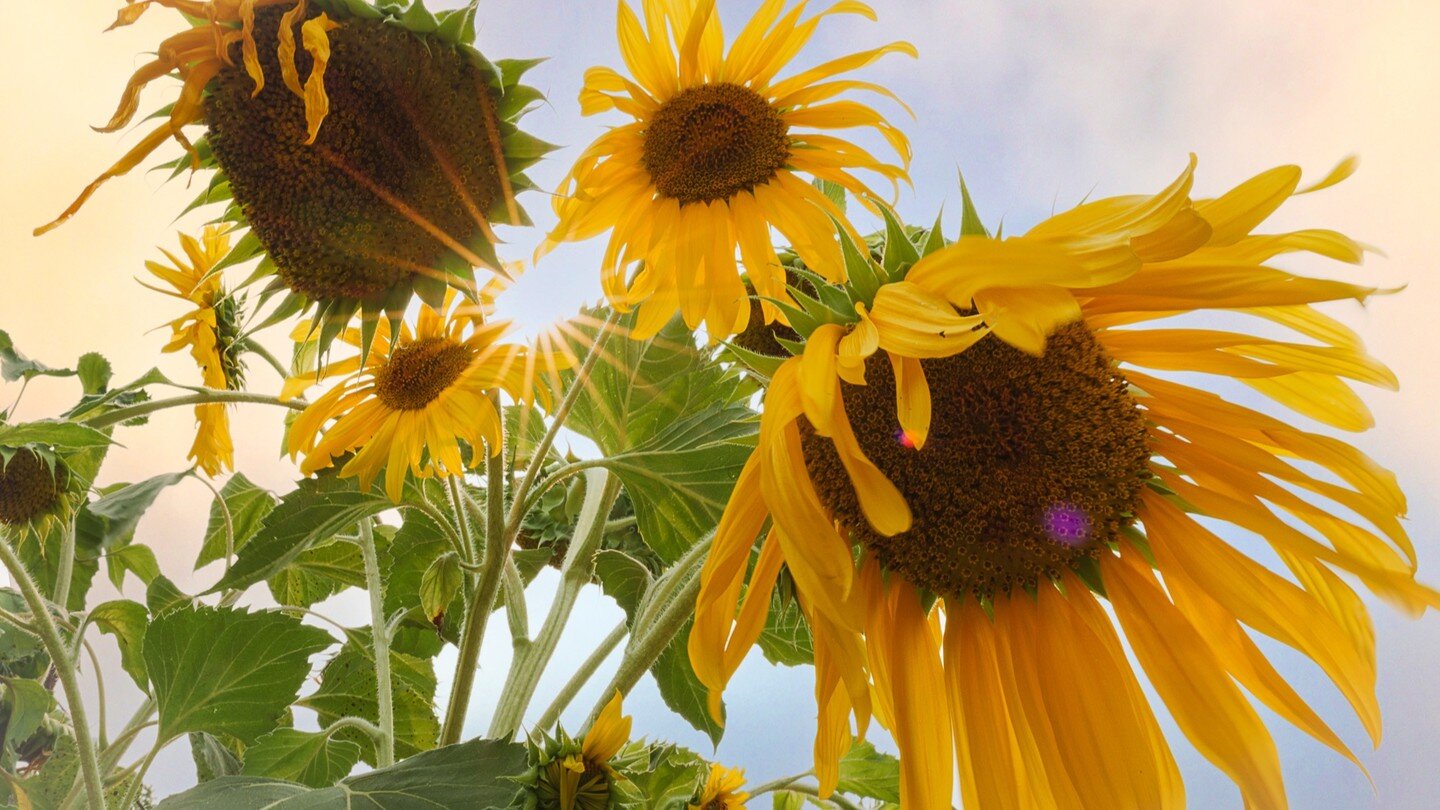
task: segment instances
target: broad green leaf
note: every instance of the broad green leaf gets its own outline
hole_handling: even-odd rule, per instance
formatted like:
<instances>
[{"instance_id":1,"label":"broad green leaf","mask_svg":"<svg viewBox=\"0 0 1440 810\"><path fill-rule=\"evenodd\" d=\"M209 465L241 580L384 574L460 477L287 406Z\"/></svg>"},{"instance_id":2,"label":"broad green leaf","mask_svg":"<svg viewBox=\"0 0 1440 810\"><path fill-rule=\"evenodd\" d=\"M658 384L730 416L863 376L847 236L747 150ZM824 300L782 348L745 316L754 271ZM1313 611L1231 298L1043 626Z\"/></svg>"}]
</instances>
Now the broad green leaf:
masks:
<instances>
[{"instance_id":1,"label":"broad green leaf","mask_svg":"<svg viewBox=\"0 0 1440 810\"><path fill-rule=\"evenodd\" d=\"M711 718L708 707L708 690L697 678L690 663L687 646L692 622L688 621L664 650L651 669L662 697L667 706L698 730L707 733L713 744L718 745L724 733L724 728Z\"/></svg>"},{"instance_id":2,"label":"broad green leaf","mask_svg":"<svg viewBox=\"0 0 1440 810\"><path fill-rule=\"evenodd\" d=\"M28 739L38 730L43 719L56 705L53 694L39 681L22 678L4 678L3 702L6 712L3 725L3 740L7 749L13 749Z\"/></svg>"},{"instance_id":3,"label":"broad green leaf","mask_svg":"<svg viewBox=\"0 0 1440 810\"><path fill-rule=\"evenodd\" d=\"M148 678L142 654L144 640L149 620L149 614L145 606L130 600L121 599L102 603L90 611L88 618L102 633L114 636L120 652L122 666L142 690L147 690Z\"/></svg>"},{"instance_id":4,"label":"broad green leaf","mask_svg":"<svg viewBox=\"0 0 1440 810\"><path fill-rule=\"evenodd\" d=\"M190 475L190 470L174 473L162 474L140 482L128 485L90 503L85 509L105 522L101 543L107 549L133 535L137 523L163 490L178 483Z\"/></svg>"},{"instance_id":5,"label":"broad green leaf","mask_svg":"<svg viewBox=\"0 0 1440 810\"><path fill-rule=\"evenodd\" d=\"M259 530L240 552L232 566L209 592L246 588L277 573L307 550L357 526L360 520L374 516L394 506L384 495L357 491L334 479L305 480L298 489L284 496L279 504L265 517Z\"/></svg>"},{"instance_id":6,"label":"broad green leaf","mask_svg":"<svg viewBox=\"0 0 1440 810\"><path fill-rule=\"evenodd\" d=\"M160 573L159 565L153 550L142 544L131 544L112 551L105 556L110 580L118 590L122 589L125 573L130 571L147 587Z\"/></svg>"},{"instance_id":7,"label":"broad green leaf","mask_svg":"<svg viewBox=\"0 0 1440 810\"><path fill-rule=\"evenodd\" d=\"M374 668L374 653L368 630L352 630L346 643L321 671L319 689L301 700L298 704L316 710L320 725L325 726L344 716L352 716L378 722L377 685ZM396 739L396 757L404 758L434 748L441 728L433 704L436 687L433 661L391 651L392 691ZM337 733L336 737L357 743L366 762L374 763L374 747L370 738L351 728Z\"/></svg>"},{"instance_id":8,"label":"broad green leaf","mask_svg":"<svg viewBox=\"0 0 1440 810\"><path fill-rule=\"evenodd\" d=\"M171 580L162 575L153 580L147 589L146 596L146 605L152 616L159 616L173 609L190 605L193 601L191 597L178 589Z\"/></svg>"},{"instance_id":9,"label":"broad green leaf","mask_svg":"<svg viewBox=\"0 0 1440 810\"><path fill-rule=\"evenodd\" d=\"M387 548L380 551L380 566L384 576L384 610L388 616L402 610L413 610L413 621L407 620L407 624L433 635L437 627L428 618L422 615L420 595L421 583L427 570L438 557L453 548L444 533L428 515L414 510L406 510L404 522ZM451 600L439 625L440 634L447 640L456 641L465 608L462 597Z\"/></svg>"},{"instance_id":10,"label":"broad green leaf","mask_svg":"<svg viewBox=\"0 0 1440 810\"><path fill-rule=\"evenodd\" d=\"M748 457L757 425L755 415L746 405L755 388L733 368L723 367L695 345L693 336L677 318L648 341L613 338L606 343L602 362L597 363L565 426L595 441L606 457L605 465L620 477L634 508L640 532L648 545L667 562L677 560L697 539L715 526L740 470ZM576 333L591 338L596 330L590 323L608 315L603 309L574 324ZM616 326L621 335L633 325L633 315L627 315ZM572 350L583 356L588 352L583 340L573 338Z\"/></svg>"},{"instance_id":11,"label":"broad green leaf","mask_svg":"<svg viewBox=\"0 0 1440 810\"><path fill-rule=\"evenodd\" d=\"M60 567L60 552L64 528L58 521L50 523L48 531L43 534L27 532L11 539L18 555L42 592L48 594L54 593ZM80 531L77 525L75 561L71 571L71 583L67 606L70 610L82 610L92 581L99 568L98 559L101 552L95 538ZM79 515L85 515L83 508Z\"/></svg>"},{"instance_id":12,"label":"broad green leaf","mask_svg":"<svg viewBox=\"0 0 1440 810\"><path fill-rule=\"evenodd\" d=\"M772 597L770 609L766 623L758 640L758 644L766 659L773 663L788 666L812 665L814 660L813 639L796 599L784 599L776 592Z\"/></svg>"},{"instance_id":13,"label":"broad green leaf","mask_svg":"<svg viewBox=\"0 0 1440 810\"><path fill-rule=\"evenodd\" d=\"M238 743L223 741L214 735L203 732L191 732L188 736L191 748L192 758L196 766L198 782L204 783L218 778L239 775L243 765L233 749Z\"/></svg>"},{"instance_id":14,"label":"broad green leaf","mask_svg":"<svg viewBox=\"0 0 1440 810\"><path fill-rule=\"evenodd\" d=\"M685 810L700 791L709 772L709 764L696 754L678 746L666 744L653 749L651 753L651 768L642 774L631 770L627 774L645 798L644 807L659 810Z\"/></svg>"},{"instance_id":15,"label":"broad green leaf","mask_svg":"<svg viewBox=\"0 0 1440 810\"><path fill-rule=\"evenodd\" d=\"M346 540L334 540L312 548L300 554L288 565L266 581L277 603L288 606L309 607L349 587L365 587L362 553L357 545Z\"/></svg>"},{"instance_id":16,"label":"broad green leaf","mask_svg":"<svg viewBox=\"0 0 1440 810\"><path fill-rule=\"evenodd\" d=\"M30 379L37 376L73 376L75 371L68 369L55 369L30 359L16 350L10 337L7 332L0 330L0 376L6 381L13 381L21 379Z\"/></svg>"},{"instance_id":17,"label":"broad green leaf","mask_svg":"<svg viewBox=\"0 0 1440 810\"><path fill-rule=\"evenodd\" d=\"M231 524L234 534L234 550L238 552L259 530L264 519L275 507L278 501L273 494L255 484L242 473L235 473L220 490L224 506L228 508ZM222 500L213 500L211 506L205 539L195 565L196 569L220 559L225 555L227 542L225 512L221 507Z\"/></svg>"},{"instance_id":18,"label":"broad green leaf","mask_svg":"<svg viewBox=\"0 0 1440 810\"><path fill-rule=\"evenodd\" d=\"M89 395L101 394L106 390L113 375L111 364L101 354L91 352L82 356L77 363L76 369L84 394Z\"/></svg>"},{"instance_id":19,"label":"broad green leaf","mask_svg":"<svg viewBox=\"0 0 1440 810\"><path fill-rule=\"evenodd\" d=\"M309 657L331 645L334 640L323 630L303 625L298 618L275 612L257 612L199 605L175 608L154 618L146 634L143 656L154 687L159 710L159 736L167 740L190 731L231 734L247 742L273 729L310 671Z\"/></svg>"},{"instance_id":20,"label":"broad green leaf","mask_svg":"<svg viewBox=\"0 0 1440 810\"><path fill-rule=\"evenodd\" d=\"M452 551L438 556L426 570L421 580L419 593L422 609L426 617L432 621L443 616L449 605L460 593L463 577L463 573L458 555Z\"/></svg>"},{"instance_id":21,"label":"broad green leaf","mask_svg":"<svg viewBox=\"0 0 1440 810\"><path fill-rule=\"evenodd\" d=\"M4 621L0 621L0 664L13 673L21 671L20 664L31 659L44 658L44 647L39 638ZM0 607L14 614L26 614L29 609L22 595L11 588L0 588ZM48 657L44 662L48 667Z\"/></svg>"},{"instance_id":22,"label":"broad green leaf","mask_svg":"<svg viewBox=\"0 0 1440 810\"><path fill-rule=\"evenodd\" d=\"M840 761L838 789L846 793L887 802L899 803L900 799L900 781L899 760L894 756L876 751L872 744L864 742L853 746Z\"/></svg>"},{"instance_id":23,"label":"broad green leaf","mask_svg":"<svg viewBox=\"0 0 1440 810\"><path fill-rule=\"evenodd\" d=\"M633 621L635 612L654 579L645 565L629 555L617 550L603 549L595 556L595 577L599 582L603 591L617 602L626 613L627 621Z\"/></svg>"},{"instance_id":24,"label":"broad green leaf","mask_svg":"<svg viewBox=\"0 0 1440 810\"><path fill-rule=\"evenodd\" d=\"M29 444L66 449L78 449L110 446L112 439L105 433L85 425L57 420L42 420L34 422L13 424L0 424L0 446L17 447Z\"/></svg>"},{"instance_id":25,"label":"broad green leaf","mask_svg":"<svg viewBox=\"0 0 1440 810\"><path fill-rule=\"evenodd\" d=\"M329 738L325 734L282 728L263 735L246 749L242 775L286 780L317 788L328 787L347 775L360 758L360 747L353 742Z\"/></svg>"},{"instance_id":26,"label":"broad green leaf","mask_svg":"<svg viewBox=\"0 0 1440 810\"><path fill-rule=\"evenodd\" d=\"M421 808L464 808L468 810L504 810L515 805L522 789L516 781L528 768L526 747L501 740L475 740L420 754L388 768L351 777L330 788L314 790L292 782L247 776L220 778L164 800L158 810L377 810L417 810Z\"/></svg>"}]
</instances>

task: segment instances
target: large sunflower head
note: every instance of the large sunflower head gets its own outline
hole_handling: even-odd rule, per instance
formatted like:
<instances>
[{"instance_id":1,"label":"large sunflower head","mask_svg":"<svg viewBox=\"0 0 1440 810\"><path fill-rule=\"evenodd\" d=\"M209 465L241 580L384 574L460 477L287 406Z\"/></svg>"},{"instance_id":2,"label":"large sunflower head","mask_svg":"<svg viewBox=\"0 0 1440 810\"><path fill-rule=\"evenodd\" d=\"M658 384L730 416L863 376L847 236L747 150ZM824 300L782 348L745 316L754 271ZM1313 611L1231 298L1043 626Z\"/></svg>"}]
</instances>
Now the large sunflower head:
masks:
<instances>
[{"instance_id":1,"label":"large sunflower head","mask_svg":"<svg viewBox=\"0 0 1440 810\"><path fill-rule=\"evenodd\" d=\"M560 221L541 251L561 241L586 239L611 229L601 280L611 304L625 311L637 306L636 338L652 336L678 311L692 329L703 322L713 337L724 337L744 329L751 310L739 268L743 264L754 290L766 301L760 311L767 322L779 316L770 300L785 299L784 275L769 236L771 226L782 232L809 267L832 281L842 280L844 271L831 217L844 222L844 212L802 173L868 199L876 195L854 172L865 169L895 184L905 179L911 150L905 137L869 105L836 97L855 89L894 97L881 86L837 77L892 52L915 53L908 43L896 43L842 57L785 78L778 75L811 38L823 17L834 14L875 15L865 4L847 0L806 18L804 2L787 10L785 0L767 0L730 45L727 53L715 0L645 0L643 21L623 0L619 4L619 40L630 77L603 66L590 69L580 99L585 114L614 110L634 119L594 141L579 158L554 202ZM884 162L857 145L823 130L873 128L896 150L899 166Z\"/></svg>"},{"instance_id":2,"label":"large sunflower head","mask_svg":"<svg viewBox=\"0 0 1440 810\"><path fill-rule=\"evenodd\" d=\"M484 459L483 446L492 454L500 452L501 418L489 395L503 390L519 402L549 407L549 389L539 382L542 375L553 380L570 361L565 353L501 342L509 323L484 319L484 304L470 302L452 291L439 309L422 304L413 326L405 321L395 333L387 320L380 321L370 352L327 364L319 376L311 370L288 379L281 398L293 398L321 378L345 378L309 405L292 424L287 442L291 457L305 456L300 468L306 475L332 466L336 458L354 453L339 472L342 477L356 477L368 489L383 468L387 494L398 503L407 471L422 477L459 475ZM364 338L359 328L345 331L343 341L359 350ZM295 329L297 341L313 337L314 324L302 323Z\"/></svg>"},{"instance_id":3,"label":"large sunflower head","mask_svg":"<svg viewBox=\"0 0 1440 810\"><path fill-rule=\"evenodd\" d=\"M241 356L241 303L224 287L221 263L231 252L229 225L212 225L205 228L200 239L182 233L179 238L183 257L161 249L169 263L146 261L146 270L171 289L145 285L157 291L180 299L196 308L169 323L172 337L163 351L174 352L188 349L200 370L205 387L221 390L240 390L243 386L245 369ZM189 456L207 475L214 476L233 466L233 443L230 433L229 410L223 403L196 405L197 435Z\"/></svg>"},{"instance_id":4,"label":"large sunflower head","mask_svg":"<svg viewBox=\"0 0 1440 810\"><path fill-rule=\"evenodd\" d=\"M542 733L531 745L532 769L525 780L533 788L533 806L539 810L608 810L615 805L618 783L626 778L619 771L633 762L648 761L648 754L640 750L628 752L633 719L623 713L622 696L617 692L588 731L578 741L559 728L554 734Z\"/></svg>"},{"instance_id":5,"label":"large sunflower head","mask_svg":"<svg viewBox=\"0 0 1440 810\"><path fill-rule=\"evenodd\" d=\"M744 771L715 763L711 767L700 795L688 805L688 810L745 810L749 794L743 790L745 779Z\"/></svg>"},{"instance_id":6,"label":"large sunflower head","mask_svg":"<svg viewBox=\"0 0 1440 810\"><path fill-rule=\"evenodd\" d=\"M518 130L515 122L541 94L517 82L531 61L491 63L472 47L475 7L431 15L421 3L372 5L356 0L128 0L115 24L130 24L153 4L177 10L193 22L192 28L161 42L155 58L135 72L106 131L123 128L138 113L141 90L154 79L174 73L184 81L180 93L157 127L81 195L50 228L72 215L104 180L130 171L170 138L183 144L190 156L173 164L177 173L187 168L218 170L200 202L231 201L225 219L248 225L266 250L277 284L317 307L333 336L356 311L401 313L413 291L438 308L448 285L469 291L477 265L499 270L490 222L525 223L514 194L531 186L523 173L548 147ZM204 124L208 131L193 142L186 133L191 124Z\"/></svg>"},{"instance_id":7,"label":"large sunflower head","mask_svg":"<svg viewBox=\"0 0 1440 810\"><path fill-rule=\"evenodd\" d=\"M1351 445L1165 375L1174 371L1228 378L1285 407L1339 429L1364 429L1371 418L1346 381L1394 387L1391 372L1366 354L1357 336L1313 305L1370 296L1375 288L1298 275L1269 265L1284 254L1309 253L1358 264L1364 247L1335 231L1255 232L1297 189L1301 172L1290 165L1263 173L1214 200L1190 199L1193 162L1177 181L1159 195L1102 199L1052 217L1020 237L998 240L973 227L956 242L886 240L912 257L853 273L850 286L820 289L789 317L801 336L794 357L773 363L758 447L740 477L705 567L689 652L714 702L759 633L778 572L787 566L814 632L820 725L815 752L822 788L834 788L838 758L874 712L900 744L903 807L948 808L957 761L965 801L975 806L1174 807L1184 802L1179 772L1101 599L1107 599L1147 677L1193 745L1237 782L1249 807L1284 807L1278 755L1261 717L1239 689L1353 761L1350 750L1273 669L1244 627L1291 645L1325 670L1378 741L1373 641L1364 607L1343 574L1415 614L1440 605L1440 593L1415 582L1415 552L1400 522L1406 502L1392 475ZM1263 566L1213 533L1217 522L1255 533L1272 545L1290 576ZM1260 319L1261 335L1154 322L1214 309L1227 320ZM1349 161L1306 192L1338 182L1352 169ZM755 540L770 523L741 601Z\"/></svg>"}]
</instances>

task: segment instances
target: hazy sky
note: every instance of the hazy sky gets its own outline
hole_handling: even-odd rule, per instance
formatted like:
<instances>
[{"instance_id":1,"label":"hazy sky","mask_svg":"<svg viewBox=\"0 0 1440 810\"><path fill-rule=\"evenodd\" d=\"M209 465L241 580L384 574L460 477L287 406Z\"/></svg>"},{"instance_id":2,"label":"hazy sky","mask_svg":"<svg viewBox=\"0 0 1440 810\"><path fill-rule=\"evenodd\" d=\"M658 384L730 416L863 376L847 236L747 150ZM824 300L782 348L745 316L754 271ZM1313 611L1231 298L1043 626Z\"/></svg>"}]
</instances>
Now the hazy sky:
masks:
<instances>
[{"instance_id":1,"label":"hazy sky","mask_svg":"<svg viewBox=\"0 0 1440 810\"><path fill-rule=\"evenodd\" d=\"M1349 183L1286 207L1280 226L1336 227L1386 251L1352 275L1380 285L1410 284L1403 295L1336 310L1364 332L1374 353L1392 364L1403 382L1401 394L1367 395L1380 426L1357 443L1397 471L1411 498L1411 524L1428 582L1440 582L1440 525L1434 397L1440 393L1440 353L1430 332L1440 300L1436 143L1440 143L1440 5L1428 0L1377 2L1212 0L1206 3L877 0L880 25L845 17L825 26L802 60L811 63L899 38L916 44L921 60L890 57L867 71L915 107L917 122L888 107L915 142L914 190L899 201L909 220L929 223L943 202L956 229L956 169L962 169L984 216L1013 232L1085 196L1158 190L1198 152L1197 194L1213 194L1269 166L1295 161L1317 177L1348 152L1361 153L1362 171ZM111 183L68 226L40 240L29 236L137 137L97 135L88 128L107 119L126 77L162 37L178 29L174 17L157 9L132 28L104 35L119 0L66 0L8 3L0 36L0 108L7 112L0 142L0 320L23 352L59 366L92 349L107 354L124 380L158 364L178 379L199 381L186 356L160 358L164 335L152 329L178 314L178 303L143 290L133 279L156 246L174 242L173 216L196 190L140 173ZM1440 749L1432 729L1440 719L1440 624L1405 620L1375 605L1386 738L1379 752L1367 752L1363 731L1315 667L1291 652L1268 646L1279 666L1366 761L1379 795L1352 766L1267 713L1282 753L1292 805L1297 808L1428 808L1440 805ZM492 57L550 56L531 76L551 101L526 119L527 130L567 147L532 173L551 188L580 148L603 130L606 120L580 119L575 97L585 66L618 65L613 3L572 0L484 0L478 46ZM731 724L718 756L760 781L807 768L814 715L810 670L774 671L756 653L728 692ZM558 249L503 301L510 315L534 330L598 297L598 242ZM208 493L192 481L166 493L139 529L181 588L209 586L217 571L188 572L202 534ZM130 480L182 468L191 436L191 415L174 411L120 437L103 482ZM257 407L236 414L237 462L248 475L277 490L290 487L295 470L277 457L280 414ZM584 600L537 702L542 705L620 612L592 593ZM1166 719L1194 807L1240 807L1234 787L1192 750ZM648 683L629 700L640 732L706 748L703 738L667 712ZM509 658L508 633L493 628L468 732L484 728ZM21 415L36 419L65 408L76 394L70 382L39 381L28 392ZM150 773L161 795L189 786L195 776L185 746L173 746ZM96 642L109 660L113 730L134 704L108 638ZM355 625L364 620L363 601L353 592L321 608ZM510 230L506 258L527 258L540 232ZM757 0L721 0L726 27L736 29ZM542 196L532 194L526 204L543 226L552 222ZM274 376L257 367L251 377L256 390L274 390ZM534 588L532 614L546 609L550 582ZM575 702L580 715L595 700L593 689ZM168 90L146 96L149 107L169 101ZM109 598L108 582L92 598Z\"/></svg>"}]
</instances>

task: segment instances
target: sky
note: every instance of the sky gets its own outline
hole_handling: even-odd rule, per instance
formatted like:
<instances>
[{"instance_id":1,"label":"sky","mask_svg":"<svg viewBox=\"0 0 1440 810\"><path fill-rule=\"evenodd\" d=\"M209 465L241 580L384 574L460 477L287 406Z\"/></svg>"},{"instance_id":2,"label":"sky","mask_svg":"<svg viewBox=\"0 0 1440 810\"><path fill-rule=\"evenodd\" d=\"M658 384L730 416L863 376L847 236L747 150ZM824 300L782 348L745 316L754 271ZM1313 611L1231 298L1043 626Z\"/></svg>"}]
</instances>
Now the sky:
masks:
<instances>
[{"instance_id":1,"label":"sky","mask_svg":"<svg viewBox=\"0 0 1440 810\"><path fill-rule=\"evenodd\" d=\"M1014 232L1087 196L1157 191L1199 154L1196 194L1211 196L1274 164L1297 163L1316 179L1347 153L1361 154L1361 171L1339 187L1288 204L1273 227L1333 227L1384 250L1348 276L1381 286L1409 285L1403 293L1333 310L1362 331L1373 353L1390 363L1402 381L1401 393L1365 393L1379 426L1354 441L1396 471L1410 495L1409 527L1420 551L1422 579L1440 583L1439 438L1433 428L1440 376L1440 349L1430 332L1440 300L1436 143L1440 143L1440 3L1416 1L1214 0L1209 2L950 0L877 1L879 24L846 17L825 25L800 61L809 64L900 38L916 44L919 61L893 55L864 72L913 106L915 121L893 106L883 108L915 143L914 189L903 192L898 208L910 221L929 223L943 204L950 233L958 228L957 172L962 171L986 222ZM196 230L203 218L173 219L197 189L139 172L111 183L69 225L39 240L29 235L138 137L91 132L108 117L127 76L162 37L179 29L174 17L156 10L128 29L105 34L119 1L8 2L0 37L0 110L0 321L24 353L64 366L86 351L104 352L124 381L157 364L177 379L199 382L186 356L161 357L162 324L181 312L133 280L179 228ZM1369 752L1362 729L1313 665L1271 645L1276 664L1363 758L1377 787L1338 756L1267 714L1282 755L1292 807L1415 809L1440 806L1440 747L1431 728L1440 720L1440 626L1434 617L1414 623L1375 603L1385 742ZM580 117L575 99L585 67L620 64L614 37L614 3L573 0L483 0L477 45L491 58L550 56L529 78L550 100L526 119L526 129L564 147L531 174L552 189L580 149L616 119ZM773 669L756 653L727 692L730 726L716 756L760 781L807 769L814 715L809 669ZM504 307L526 329L537 330L598 297L599 240L556 250L506 295ZM204 589L219 572L189 570L203 533L208 492L193 480L165 493L138 532L181 588ZM173 411L122 434L100 483L134 480L182 468L192 434L190 414ZM236 412L237 466L258 482L283 492L297 473L279 454L279 414L258 406ZM540 706L621 615L598 594L588 593L540 690ZM1194 807L1239 808L1238 792L1164 719ZM639 732L709 750L706 740L668 712L648 681L628 700ZM467 734L484 729L508 661L508 635L496 625L487 643ZM53 416L74 400L72 382L41 380L24 396L21 418ZM177 744L158 760L150 778L161 795L185 788L195 779L187 750ZM114 646L99 640L112 699L109 723L117 730L139 697L126 693ZM541 230L502 229L504 258L528 258ZM363 597L352 590L320 608L354 625L365 620ZM720 0L727 29L737 29L757 0ZM595 700L613 659L567 717L575 725ZM531 590L531 615L545 610L554 581L543 580ZM524 201L542 227L554 222L541 194ZM279 381L258 367L252 376L256 390L274 390ZM159 107L172 91L155 90L144 104ZM0 398L7 405L18 390L6 384ZM91 599L114 596L107 582ZM262 588L249 603L269 604Z\"/></svg>"}]
</instances>

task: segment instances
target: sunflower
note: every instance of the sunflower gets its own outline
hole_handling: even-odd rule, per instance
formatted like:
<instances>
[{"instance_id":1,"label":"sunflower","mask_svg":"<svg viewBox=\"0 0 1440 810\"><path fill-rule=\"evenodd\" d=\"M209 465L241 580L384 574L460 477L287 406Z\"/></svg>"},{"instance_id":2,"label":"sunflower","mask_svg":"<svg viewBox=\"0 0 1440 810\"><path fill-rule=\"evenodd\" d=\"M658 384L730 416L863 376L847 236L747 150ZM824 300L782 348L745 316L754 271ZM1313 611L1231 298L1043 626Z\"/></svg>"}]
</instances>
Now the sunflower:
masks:
<instances>
[{"instance_id":1,"label":"sunflower","mask_svg":"<svg viewBox=\"0 0 1440 810\"><path fill-rule=\"evenodd\" d=\"M65 519L67 513L74 509L72 476L67 465L49 448L33 445L17 447L0 446L0 526L15 532L33 531L43 536L52 522Z\"/></svg>"},{"instance_id":2,"label":"sunflower","mask_svg":"<svg viewBox=\"0 0 1440 810\"><path fill-rule=\"evenodd\" d=\"M280 397L292 399L321 378L346 377L305 409L292 424L286 446L292 458L304 455L300 470L307 475L332 466L336 458L354 452L341 470L341 477L357 477L367 490L384 467L386 493L399 502L407 470L420 477L459 475L482 460L482 441L492 454L500 452L501 417L487 394L501 389L526 405L538 398L542 406L549 407L549 389L535 383L542 372L553 377L570 362L564 353L500 342L509 322L484 320L484 304L470 302L452 291L439 309L422 304L413 329L405 322L395 334L388 320L380 320L370 352L327 364L322 373L304 372L288 379ZM365 339L361 329L351 328L341 339L359 349ZM293 336L302 341L311 335L313 324L301 322ZM462 452L461 441L470 449L468 465Z\"/></svg>"},{"instance_id":3,"label":"sunflower","mask_svg":"<svg viewBox=\"0 0 1440 810\"><path fill-rule=\"evenodd\" d=\"M581 740L575 741L561 729L554 737L546 736L534 744L533 753L535 763L531 778L535 791L536 807L540 810L607 810L612 806L612 793L616 787L616 781L624 778L619 772L621 754L629 742L633 719L623 713L622 696L617 692Z\"/></svg>"},{"instance_id":4,"label":"sunflower","mask_svg":"<svg viewBox=\"0 0 1440 810\"><path fill-rule=\"evenodd\" d=\"M601 280L611 304L625 311L638 306L635 337L652 337L678 310L692 329L704 322L712 336L724 337L744 329L751 310L736 261L737 248L768 322L778 316L772 300L786 300L784 277L768 234L772 226L784 234L808 267L831 280L840 281L844 272L831 218L844 222L845 214L820 188L800 178L801 172L866 199L876 196L853 172L866 169L896 184L906 178L911 149L905 136L868 105L835 97L855 89L894 98L891 92L870 82L834 78L895 51L915 55L914 47L902 41L842 57L783 79L776 76L812 37L821 19L834 13L876 17L868 5L848 0L805 19L803 2L786 11L784 0L767 0L726 51L715 0L645 0L644 21L622 0L618 20L620 48L633 80L605 66L590 69L579 98L585 115L615 109L635 120L610 131L587 147L561 186L554 204L559 222L539 251L543 253L562 241L587 239L611 229ZM894 148L902 165L889 164L843 138L813 130L873 128ZM627 280L630 267L638 262L638 271Z\"/></svg>"},{"instance_id":5,"label":"sunflower","mask_svg":"<svg viewBox=\"0 0 1440 810\"><path fill-rule=\"evenodd\" d=\"M749 794L742 790L745 780L744 771L713 763L711 767L704 787L697 801L688 805L688 810L745 810Z\"/></svg>"},{"instance_id":6,"label":"sunflower","mask_svg":"<svg viewBox=\"0 0 1440 810\"><path fill-rule=\"evenodd\" d=\"M1249 808L1286 806L1277 749L1242 687L1266 707L1357 764L1355 755L1272 667L1245 627L1291 646L1320 665L1379 742L1374 640L1365 606L1344 574L1415 615L1440 604L1440 593L1415 582L1415 551L1400 522L1406 503L1393 475L1351 445L1155 372L1185 372L1231 378L1301 415L1344 430L1365 429L1372 419L1346 380L1394 388L1392 373L1366 354L1357 335L1312 305L1370 296L1375 288L1297 275L1266 264L1283 254L1307 253L1359 264L1365 248L1335 231L1255 232L1297 189L1301 170L1290 165L1264 172L1214 200L1190 199L1192 166L1161 195L1098 199L1044 221L1022 237L999 240L973 231L947 247L933 232L921 250L890 227L884 266L865 266L852 244L852 284L818 291L790 321L804 337L803 351L773 369L756 450L741 474L703 571L689 655L714 705L762 627L776 577L787 566L814 633L819 719L815 766L825 793L836 787L837 761L873 715L893 733L901 751L903 807L948 809L956 767L967 807L1179 807L1184 802L1180 774L1103 601L1107 601L1147 677L1193 746L1236 781ZM1293 331L1308 342L1181 326L1135 328L1207 309ZM1263 537L1289 571L1280 575L1221 538L1222 524ZM769 518L770 523L742 601L752 546ZM1348 161L1305 192L1335 184L1354 168Z\"/></svg>"},{"instance_id":7,"label":"sunflower","mask_svg":"<svg viewBox=\"0 0 1440 810\"><path fill-rule=\"evenodd\" d=\"M176 100L144 139L86 189L58 219L36 231L41 234L73 215L104 181L133 169L170 138L190 153L172 167L218 170L199 203L231 201L224 219L249 226L273 262L276 285L317 306L332 335L356 312L400 314L414 291L440 307L447 285L469 291L477 265L499 270L490 222L525 223L514 194L531 186L523 174L549 147L516 129L515 122L541 94L517 83L530 62L510 60L494 66L472 47L475 7L433 15L420 3L371 5L357 0L127 0L115 26L129 25L153 4L176 10L192 21L192 27L161 42L156 57L134 73L105 132L119 130L136 117L143 88L159 77L175 74L184 82ZM206 134L192 143L185 128L205 124Z\"/></svg>"},{"instance_id":8,"label":"sunflower","mask_svg":"<svg viewBox=\"0 0 1440 810\"><path fill-rule=\"evenodd\" d=\"M144 284L149 288L191 303L197 308L171 322L172 338L162 351L175 352L187 348L201 371L204 386L220 390L239 390L243 385L244 366L240 358L240 308L238 302L225 290L219 264L231 251L228 225L210 225L205 228L200 239L184 234L179 237L184 259L162 249L170 265L147 260L146 267L152 275L172 288L168 290ZM216 476L226 469L233 469L234 448L230 432L229 410L223 403L196 405L197 435L188 456L209 476Z\"/></svg>"}]
</instances>

